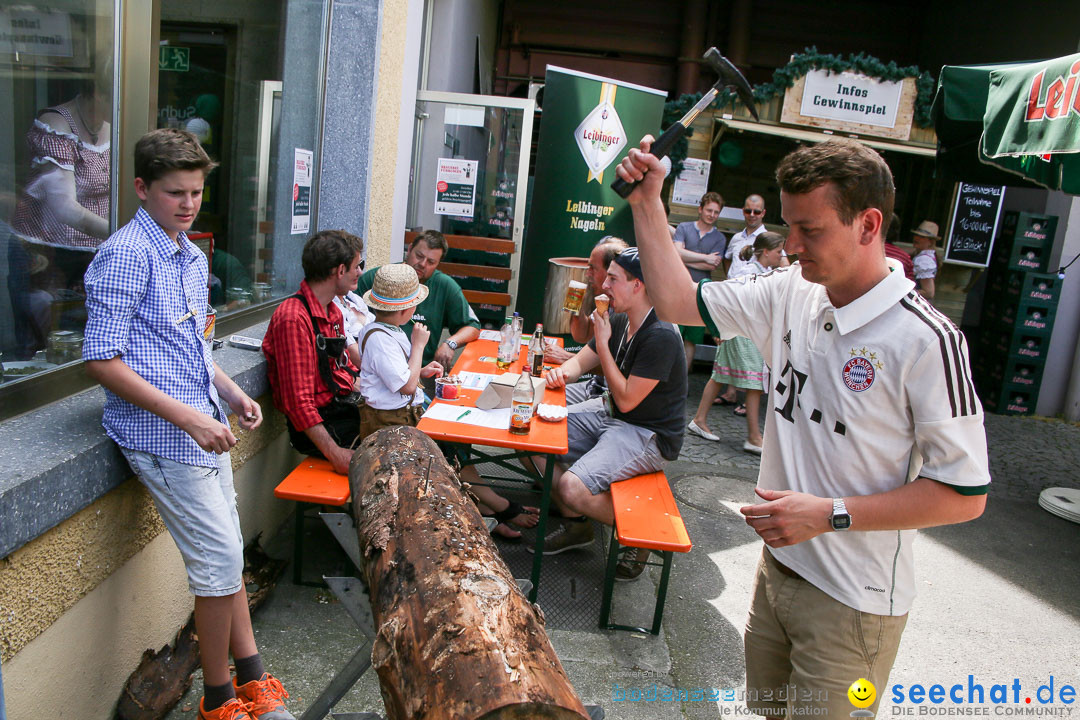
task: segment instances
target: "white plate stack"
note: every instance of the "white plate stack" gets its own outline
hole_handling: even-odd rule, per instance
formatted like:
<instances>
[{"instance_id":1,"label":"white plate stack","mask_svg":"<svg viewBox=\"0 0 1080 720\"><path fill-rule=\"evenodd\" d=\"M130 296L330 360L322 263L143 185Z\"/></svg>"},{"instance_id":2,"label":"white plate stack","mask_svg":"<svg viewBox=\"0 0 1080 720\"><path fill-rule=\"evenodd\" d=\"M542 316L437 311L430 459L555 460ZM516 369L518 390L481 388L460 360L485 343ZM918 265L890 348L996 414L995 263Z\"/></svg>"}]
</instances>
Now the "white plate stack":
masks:
<instances>
[{"instance_id":1,"label":"white plate stack","mask_svg":"<svg viewBox=\"0 0 1080 720\"><path fill-rule=\"evenodd\" d=\"M567 417L567 409L563 406L548 404L541 404L537 406L537 415L543 420L551 422L557 422L561 421Z\"/></svg>"},{"instance_id":2,"label":"white plate stack","mask_svg":"<svg viewBox=\"0 0 1080 720\"><path fill-rule=\"evenodd\" d=\"M1039 504L1043 509L1061 518L1080 524L1080 490L1076 489L1060 488L1049 488L1040 493Z\"/></svg>"}]
</instances>

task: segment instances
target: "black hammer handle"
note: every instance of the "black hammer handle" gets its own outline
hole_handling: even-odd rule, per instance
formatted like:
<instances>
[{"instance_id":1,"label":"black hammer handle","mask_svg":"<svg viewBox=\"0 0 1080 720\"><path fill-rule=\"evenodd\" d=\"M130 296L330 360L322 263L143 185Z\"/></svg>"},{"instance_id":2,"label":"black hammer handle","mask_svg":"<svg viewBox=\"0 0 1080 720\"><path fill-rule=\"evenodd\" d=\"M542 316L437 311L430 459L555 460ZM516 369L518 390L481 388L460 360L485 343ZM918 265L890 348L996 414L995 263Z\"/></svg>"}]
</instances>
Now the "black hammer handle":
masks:
<instances>
[{"instance_id":1,"label":"black hammer handle","mask_svg":"<svg viewBox=\"0 0 1080 720\"><path fill-rule=\"evenodd\" d=\"M679 121L670 126L653 142L649 153L660 159L666 156L676 141L683 136L687 128ZM631 195L638 182L627 182L617 177L610 187L624 199Z\"/></svg>"},{"instance_id":2,"label":"black hammer handle","mask_svg":"<svg viewBox=\"0 0 1080 720\"><path fill-rule=\"evenodd\" d=\"M694 121L701 111L708 107L718 94L720 82L702 96L702 97L680 120L670 126L653 143L650 149L650 153L659 159L666 157L673 145L686 133L687 129ZM624 199L630 195L637 183L629 183L617 178L611 185L612 189Z\"/></svg>"}]
</instances>

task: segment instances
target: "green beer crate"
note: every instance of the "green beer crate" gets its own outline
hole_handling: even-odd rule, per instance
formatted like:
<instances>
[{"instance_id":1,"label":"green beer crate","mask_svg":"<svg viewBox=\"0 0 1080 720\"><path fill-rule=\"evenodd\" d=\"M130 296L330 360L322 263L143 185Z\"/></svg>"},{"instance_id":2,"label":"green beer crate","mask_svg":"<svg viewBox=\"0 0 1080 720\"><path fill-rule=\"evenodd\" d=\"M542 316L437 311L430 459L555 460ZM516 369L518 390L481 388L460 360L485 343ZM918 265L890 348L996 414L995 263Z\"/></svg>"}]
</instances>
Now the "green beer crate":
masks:
<instances>
[{"instance_id":1,"label":"green beer crate","mask_svg":"<svg viewBox=\"0 0 1080 720\"><path fill-rule=\"evenodd\" d=\"M997 307L998 314L997 323L1004 326L1010 326L1015 329L1024 331L1030 334L1038 334L1048 338L1051 334L1056 316L1056 305L1050 305L1040 302L1019 302L1017 303L1006 303Z\"/></svg>"},{"instance_id":2,"label":"green beer crate","mask_svg":"<svg viewBox=\"0 0 1080 720\"><path fill-rule=\"evenodd\" d=\"M983 358L995 357L1013 358L1033 363L1045 363L1047 357L1050 341L1050 336L1029 333L1021 329L996 326L992 328L987 328L983 331L981 341L978 345L978 357Z\"/></svg>"},{"instance_id":3,"label":"green beer crate","mask_svg":"<svg viewBox=\"0 0 1080 720\"><path fill-rule=\"evenodd\" d=\"M987 280L986 297L997 301L1017 304L1022 303L1044 303L1055 307L1059 301L1063 282L1057 274L1005 270L1001 272L991 273Z\"/></svg>"},{"instance_id":4,"label":"green beer crate","mask_svg":"<svg viewBox=\"0 0 1080 720\"><path fill-rule=\"evenodd\" d=\"M1038 395L1038 388L1020 387L1005 383L999 385L987 384L980 388L977 382L977 388L985 409L998 414L1011 415L1025 415L1034 414Z\"/></svg>"},{"instance_id":5,"label":"green beer crate","mask_svg":"<svg viewBox=\"0 0 1080 720\"><path fill-rule=\"evenodd\" d=\"M983 379L988 386L1008 384L1016 388L1027 388L1037 391L1041 385L1044 369L1044 362L1031 362L1013 357L991 359L982 365L976 373L976 379Z\"/></svg>"},{"instance_id":6,"label":"green beer crate","mask_svg":"<svg viewBox=\"0 0 1080 720\"><path fill-rule=\"evenodd\" d=\"M1049 257L1052 249L1058 218L1052 215L1039 215L1030 213L1010 211L1004 214L1001 236L1006 246L1010 248L1008 263L1009 269L1043 273L1048 269Z\"/></svg>"}]
</instances>

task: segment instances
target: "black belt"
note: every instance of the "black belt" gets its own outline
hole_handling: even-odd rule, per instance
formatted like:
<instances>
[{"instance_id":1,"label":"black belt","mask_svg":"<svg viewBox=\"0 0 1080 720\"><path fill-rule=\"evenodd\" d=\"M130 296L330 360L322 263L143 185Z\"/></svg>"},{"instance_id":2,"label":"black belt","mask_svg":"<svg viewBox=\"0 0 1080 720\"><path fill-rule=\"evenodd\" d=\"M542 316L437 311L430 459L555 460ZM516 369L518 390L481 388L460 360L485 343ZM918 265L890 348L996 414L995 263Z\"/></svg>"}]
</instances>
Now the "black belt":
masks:
<instances>
[{"instance_id":1,"label":"black belt","mask_svg":"<svg viewBox=\"0 0 1080 720\"><path fill-rule=\"evenodd\" d=\"M769 558L779 572L788 577L798 580L805 580L802 576L776 559L774 555L766 548L765 552L767 553Z\"/></svg>"}]
</instances>

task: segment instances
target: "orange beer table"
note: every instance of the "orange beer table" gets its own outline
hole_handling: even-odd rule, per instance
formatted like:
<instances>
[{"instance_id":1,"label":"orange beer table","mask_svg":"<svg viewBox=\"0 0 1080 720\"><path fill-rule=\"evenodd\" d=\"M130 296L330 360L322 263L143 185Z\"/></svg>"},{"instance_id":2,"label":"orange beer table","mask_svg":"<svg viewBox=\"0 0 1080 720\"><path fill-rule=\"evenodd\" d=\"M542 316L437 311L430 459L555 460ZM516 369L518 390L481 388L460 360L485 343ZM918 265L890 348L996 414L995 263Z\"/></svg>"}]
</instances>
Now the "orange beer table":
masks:
<instances>
[{"instance_id":1,"label":"orange beer table","mask_svg":"<svg viewBox=\"0 0 1080 720\"><path fill-rule=\"evenodd\" d=\"M566 454L568 447L567 423L565 418L558 422L547 422L534 417L528 435L517 435L510 433L508 428L494 428L423 417L417 425L418 429L437 441L471 446L466 464L492 463L526 478L523 482L540 480L542 489L531 580L532 586L528 599L535 603L539 585L554 463L559 456ZM521 347L518 359L505 371L498 370L495 361L497 354L497 343L490 340L477 340L466 345L452 369L452 373L468 372L494 374L505 372L518 373L526 366L528 347ZM432 404L445 404L461 408L463 412L474 407L481 390L460 389L459 398L452 400L433 399ZM509 464L511 460L543 454L546 459L543 476L534 474L523 468ZM565 406L565 390L546 388L541 403ZM475 445L513 449L516 453L492 455L479 450Z\"/></svg>"}]
</instances>

